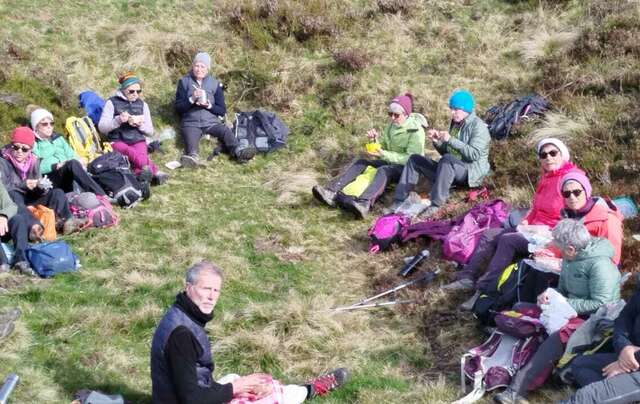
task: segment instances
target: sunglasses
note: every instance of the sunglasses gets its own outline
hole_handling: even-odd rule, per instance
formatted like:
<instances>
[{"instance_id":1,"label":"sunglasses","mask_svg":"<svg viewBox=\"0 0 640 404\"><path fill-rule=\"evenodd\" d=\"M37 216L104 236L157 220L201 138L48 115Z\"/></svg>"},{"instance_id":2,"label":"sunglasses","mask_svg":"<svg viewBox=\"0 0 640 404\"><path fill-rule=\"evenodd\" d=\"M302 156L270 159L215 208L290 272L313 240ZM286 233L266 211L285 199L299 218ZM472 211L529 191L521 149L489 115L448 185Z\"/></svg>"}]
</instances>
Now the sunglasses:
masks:
<instances>
[{"instance_id":1,"label":"sunglasses","mask_svg":"<svg viewBox=\"0 0 640 404\"><path fill-rule=\"evenodd\" d=\"M26 146L20 146L13 144L11 146L14 151L21 151L25 153L29 152L31 149L30 147Z\"/></svg>"},{"instance_id":2,"label":"sunglasses","mask_svg":"<svg viewBox=\"0 0 640 404\"><path fill-rule=\"evenodd\" d=\"M388 112L388 116L391 118L392 118L396 119L400 117L400 114L391 112Z\"/></svg>"},{"instance_id":3,"label":"sunglasses","mask_svg":"<svg viewBox=\"0 0 640 404\"><path fill-rule=\"evenodd\" d=\"M38 124L45 127L49 126L53 127L54 126L54 122L52 120L51 122L45 121L46 122L41 122Z\"/></svg>"},{"instance_id":4,"label":"sunglasses","mask_svg":"<svg viewBox=\"0 0 640 404\"><path fill-rule=\"evenodd\" d=\"M562 191L561 193L563 197L564 198L568 198L572 195L577 198L578 197L582 194L583 190L579 189L573 189L575 190Z\"/></svg>"},{"instance_id":5,"label":"sunglasses","mask_svg":"<svg viewBox=\"0 0 640 404\"><path fill-rule=\"evenodd\" d=\"M539 157L542 161L543 160L547 158L547 156L556 157L560 152L556 150L552 150L548 152L541 152L539 153Z\"/></svg>"},{"instance_id":6,"label":"sunglasses","mask_svg":"<svg viewBox=\"0 0 640 404\"><path fill-rule=\"evenodd\" d=\"M127 94L136 94L134 93L140 94L142 93L142 89L137 90L131 89L126 91L129 93Z\"/></svg>"}]
</instances>

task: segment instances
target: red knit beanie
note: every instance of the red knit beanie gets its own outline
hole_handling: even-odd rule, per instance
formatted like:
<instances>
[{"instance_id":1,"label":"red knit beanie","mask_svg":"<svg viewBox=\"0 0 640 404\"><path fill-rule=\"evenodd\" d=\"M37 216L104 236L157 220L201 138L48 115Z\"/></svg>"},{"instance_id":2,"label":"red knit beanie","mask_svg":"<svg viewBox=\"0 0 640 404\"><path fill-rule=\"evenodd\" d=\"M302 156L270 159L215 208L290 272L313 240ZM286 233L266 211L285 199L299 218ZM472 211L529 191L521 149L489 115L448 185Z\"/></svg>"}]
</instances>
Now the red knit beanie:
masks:
<instances>
[{"instance_id":1,"label":"red knit beanie","mask_svg":"<svg viewBox=\"0 0 640 404\"><path fill-rule=\"evenodd\" d=\"M400 95L394 98L391 102L391 103L395 103L400 105L403 109L405 111L405 115L408 116L412 113L413 109L413 95L408 92L403 95Z\"/></svg>"},{"instance_id":2,"label":"red knit beanie","mask_svg":"<svg viewBox=\"0 0 640 404\"><path fill-rule=\"evenodd\" d=\"M35 141L35 137L34 133L30 128L23 126L14 129L12 133L11 140L12 143L18 143L26 145L32 148Z\"/></svg>"}]
</instances>

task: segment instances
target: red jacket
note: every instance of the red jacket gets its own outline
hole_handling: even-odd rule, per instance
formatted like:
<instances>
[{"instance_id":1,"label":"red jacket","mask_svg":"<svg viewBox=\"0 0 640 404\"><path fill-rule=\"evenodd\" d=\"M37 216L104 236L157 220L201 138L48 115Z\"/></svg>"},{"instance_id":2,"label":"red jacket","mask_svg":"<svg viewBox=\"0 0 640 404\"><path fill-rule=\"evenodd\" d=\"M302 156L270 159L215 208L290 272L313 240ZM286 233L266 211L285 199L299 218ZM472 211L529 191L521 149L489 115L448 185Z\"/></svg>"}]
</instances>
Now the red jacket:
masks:
<instances>
[{"instance_id":1,"label":"red jacket","mask_svg":"<svg viewBox=\"0 0 640 404\"><path fill-rule=\"evenodd\" d=\"M549 172L543 172L539 181L537 187L530 210L524 219L531 225L538 225L543 224L553 228L560 219L560 214L561 210L564 206L564 202L562 197L558 190L558 183L564 175L571 171L578 171L584 174L585 173L571 162L566 162L562 167L557 170Z\"/></svg>"},{"instance_id":2,"label":"red jacket","mask_svg":"<svg viewBox=\"0 0 640 404\"><path fill-rule=\"evenodd\" d=\"M591 210L581 219L583 223L592 236L604 238L610 241L614 249L614 256L612 260L614 264L619 265L621 257L621 251L623 240L623 216L613 204L608 204L603 198L598 198L598 200Z\"/></svg>"}]
</instances>

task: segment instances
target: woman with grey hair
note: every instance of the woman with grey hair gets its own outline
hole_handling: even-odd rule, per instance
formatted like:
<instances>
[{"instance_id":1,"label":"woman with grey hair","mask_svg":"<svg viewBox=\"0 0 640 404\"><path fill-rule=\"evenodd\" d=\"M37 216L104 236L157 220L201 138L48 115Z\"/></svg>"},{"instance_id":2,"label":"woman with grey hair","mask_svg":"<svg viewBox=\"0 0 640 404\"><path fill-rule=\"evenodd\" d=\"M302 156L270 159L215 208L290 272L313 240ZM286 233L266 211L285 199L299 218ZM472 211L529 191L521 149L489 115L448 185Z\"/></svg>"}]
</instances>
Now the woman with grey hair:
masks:
<instances>
[{"instance_id":1,"label":"woman with grey hair","mask_svg":"<svg viewBox=\"0 0 640 404\"><path fill-rule=\"evenodd\" d=\"M605 303L613 302L620 298L620 272L611 260L615 253L610 242L606 239L591 237L587 229L581 222L571 219L564 219L555 226L552 232L554 244L560 249L563 258L558 290L566 298L569 305L582 317L587 317ZM544 382L554 365L561 357L564 351L564 347L573 330L565 327L551 334L539 348L529 363L519 371L507 389L493 398L496 403L524 403L527 392L536 388ZM548 304L548 295L544 292L538 296L538 305Z\"/></svg>"}]
</instances>

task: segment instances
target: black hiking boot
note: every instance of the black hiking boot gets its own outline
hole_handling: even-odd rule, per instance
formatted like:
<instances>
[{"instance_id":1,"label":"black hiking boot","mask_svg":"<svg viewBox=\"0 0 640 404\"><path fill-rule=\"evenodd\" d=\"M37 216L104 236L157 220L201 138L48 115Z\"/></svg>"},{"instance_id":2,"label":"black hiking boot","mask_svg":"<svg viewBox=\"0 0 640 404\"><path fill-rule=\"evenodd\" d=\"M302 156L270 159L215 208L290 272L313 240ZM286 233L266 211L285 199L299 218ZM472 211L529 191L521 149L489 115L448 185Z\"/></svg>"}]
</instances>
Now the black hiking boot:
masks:
<instances>
[{"instance_id":1,"label":"black hiking boot","mask_svg":"<svg viewBox=\"0 0 640 404\"><path fill-rule=\"evenodd\" d=\"M343 385L348 379L349 375L347 369L343 368L338 368L327 374L318 377L305 384L309 390L307 399L311 399L318 396L322 396L335 389Z\"/></svg>"},{"instance_id":2,"label":"black hiking boot","mask_svg":"<svg viewBox=\"0 0 640 404\"><path fill-rule=\"evenodd\" d=\"M36 277L38 276L34 270L32 269L27 261L19 261L14 264L13 268L21 274L24 275L32 277Z\"/></svg>"},{"instance_id":3,"label":"black hiking boot","mask_svg":"<svg viewBox=\"0 0 640 404\"><path fill-rule=\"evenodd\" d=\"M319 185L315 185L312 189L312 193L317 200L331 207L335 207L336 205L335 198L337 193L330 190Z\"/></svg>"},{"instance_id":4,"label":"black hiking boot","mask_svg":"<svg viewBox=\"0 0 640 404\"><path fill-rule=\"evenodd\" d=\"M370 205L368 201L356 200L357 199L353 199L346 201L341 201L340 206L346 210L353 213L358 219L363 219L369 214Z\"/></svg>"},{"instance_id":5,"label":"black hiking boot","mask_svg":"<svg viewBox=\"0 0 640 404\"><path fill-rule=\"evenodd\" d=\"M254 147L249 146L240 150L235 153L237 161L242 164L247 162L253 158L254 158L258 150Z\"/></svg>"}]
</instances>

